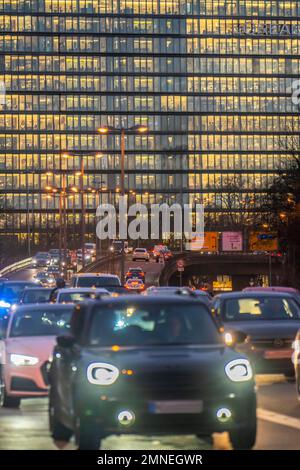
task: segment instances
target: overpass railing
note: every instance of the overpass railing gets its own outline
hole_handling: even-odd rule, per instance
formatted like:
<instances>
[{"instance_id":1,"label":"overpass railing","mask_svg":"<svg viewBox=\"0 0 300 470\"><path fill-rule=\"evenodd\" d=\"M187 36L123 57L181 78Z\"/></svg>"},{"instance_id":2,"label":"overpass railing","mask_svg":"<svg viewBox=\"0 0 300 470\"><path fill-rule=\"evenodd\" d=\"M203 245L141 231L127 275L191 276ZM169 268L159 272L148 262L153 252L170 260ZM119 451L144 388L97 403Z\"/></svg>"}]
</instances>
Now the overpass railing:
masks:
<instances>
[{"instance_id":1,"label":"overpass railing","mask_svg":"<svg viewBox=\"0 0 300 470\"><path fill-rule=\"evenodd\" d=\"M0 272L0 276L2 277L6 275L11 274L13 273L29 267L31 266L32 262L32 257L30 257L14 263L1 269Z\"/></svg>"}]
</instances>

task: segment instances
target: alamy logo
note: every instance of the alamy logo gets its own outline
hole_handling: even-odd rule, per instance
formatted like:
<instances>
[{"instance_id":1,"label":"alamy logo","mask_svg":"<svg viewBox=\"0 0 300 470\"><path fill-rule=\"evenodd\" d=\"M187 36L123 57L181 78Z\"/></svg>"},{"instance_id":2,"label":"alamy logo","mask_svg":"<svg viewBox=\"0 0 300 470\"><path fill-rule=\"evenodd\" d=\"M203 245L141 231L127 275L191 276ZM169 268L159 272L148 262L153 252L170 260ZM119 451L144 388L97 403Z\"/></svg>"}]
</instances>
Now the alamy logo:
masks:
<instances>
[{"instance_id":1,"label":"alamy logo","mask_svg":"<svg viewBox=\"0 0 300 470\"><path fill-rule=\"evenodd\" d=\"M0 81L0 105L5 105L6 99L6 87L4 82L2 81Z\"/></svg>"},{"instance_id":2,"label":"alamy logo","mask_svg":"<svg viewBox=\"0 0 300 470\"><path fill-rule=\"evenodd\" d=\"M173 238L178 240L184 238L188 244L186 246L188 250L189 244L196 239L199 248L203 247L204 241L204 206L200 204L193 205L189 204L174 204L170 206L166 203L162 204L152 204L150 207L142 204L135 204L128 206L128 196L120 196L118 210L112 204L102 204L98 206L96 213L97 218L99 219L96 230L97 237L102 240L109 239L135 240L139 239L146 240L151 239L155 240Z\"/></svg>"},{"instance_id":3,"label":"alamy logo","mask_svg":"<svg viewBox=\"0 0 300 470\"><path fill-rule=\"evenodd\" d=\"M298 105L300 104L300 79L296 80L294 80L292 84L292 103L297 106Z\"/></svg>"}]
</instances>

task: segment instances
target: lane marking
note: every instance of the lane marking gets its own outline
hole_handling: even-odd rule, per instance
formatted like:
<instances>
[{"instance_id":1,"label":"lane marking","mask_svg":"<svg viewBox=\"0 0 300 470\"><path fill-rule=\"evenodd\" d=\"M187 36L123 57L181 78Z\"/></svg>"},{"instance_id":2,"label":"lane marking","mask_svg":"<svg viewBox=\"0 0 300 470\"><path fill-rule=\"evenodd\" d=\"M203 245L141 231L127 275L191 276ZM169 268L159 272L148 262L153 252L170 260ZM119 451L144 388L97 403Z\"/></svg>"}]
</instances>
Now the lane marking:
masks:
<instances>
[{"instance_id":1,"label":"lane marking","mask_svg":"<svg viewBox=\"0 0 300 470\"><path fill-rule=\"evenodd\" d=\"M285 415L270 411L261 408L257 408L257 418L277 424L290 427L295 429L300 430L300 420L299 418L295 418Z\"/></svg>"}]
</instances>

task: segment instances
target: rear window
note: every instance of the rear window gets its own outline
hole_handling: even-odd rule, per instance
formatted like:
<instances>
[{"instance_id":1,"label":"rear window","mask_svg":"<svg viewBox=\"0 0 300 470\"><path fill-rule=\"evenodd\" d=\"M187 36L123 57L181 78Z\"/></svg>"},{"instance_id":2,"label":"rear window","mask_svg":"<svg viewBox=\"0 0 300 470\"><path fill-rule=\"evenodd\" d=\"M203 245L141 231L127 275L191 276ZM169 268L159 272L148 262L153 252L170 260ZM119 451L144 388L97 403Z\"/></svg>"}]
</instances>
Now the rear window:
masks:
<instances>
[{"instance_id":1,"label":"rear window","mask_svg":"<svg viewBox=\"0 0 300 470\"><path fill-rule=\"evenodd\" d=\"M300 309L293 299L282 297L251 297L247 298L238 298L228 299L224 301L224 307L222 310L222 316L224 321L264 320L285 320L300 319Z\"/></svg>"},{"instance_id":2,"label":"rear window","mask_svg":"<svg viewBox=\"0 0 300 470\"><path fill-rule=\"evenodd\" d=\"M78 287L97 287L116 286L120 286L120 282L118 278L116 277L98 276L94 276L96 277L79 277L77 281L78 282L74 284Z\"/></svg>"},{"instance_id":3,"label":"rear window","mask_svg":"<svg viewBox=\"0 0 300 470\"><path fill-rule=\"evenodd\" d=\"M56 336L61 334L65 334L70 331L70 320L74 307L70 307L69 309L56 307L56 309L50 309L45 306L45 307L33 311L28 307L16 312L15 312L10 330L10 337L46 336Z\"/></svg>"},{"instance_id":4,"label":"rear window","mask_svg":"<svg viewBox=\"0 0 300 470\"><path fill-rule=\"evenodd\" d=\"M103 296L108 295L108 294L96 292L73 292L71 293L60 293L58 297L58 302L61 303L76 303L81 302L87 299L95 299Z\"/></svg>"},{"instance_id":5,"label":"rear window","mask_svg":"<svg viewBox=\"0 0 300 470\"><path fill-rule=\"evenodd\" d=\"M101 346L124 345L128 346L165 345L219 344L221 340L219 333L208 311L203 306L190 304L180 305L173 303L132 303L128 302L117 304L108 304L102 307L95 306L89 334L89 345L94 346Z\"/></svg>"},{"instance_id":6,"label":"rear window","mask_svg":"<svg viewBox=\"0 0 300 470\"><path fill-rule=\"evenodd\" d=\"M51 289L44 291L46 290L40 289L36 289L38 290L26 291L24 293L22 299L22 303L27 303L25 304L32 303L42 303L49 302L50 298Z\"/></svg>"}]
</instances>

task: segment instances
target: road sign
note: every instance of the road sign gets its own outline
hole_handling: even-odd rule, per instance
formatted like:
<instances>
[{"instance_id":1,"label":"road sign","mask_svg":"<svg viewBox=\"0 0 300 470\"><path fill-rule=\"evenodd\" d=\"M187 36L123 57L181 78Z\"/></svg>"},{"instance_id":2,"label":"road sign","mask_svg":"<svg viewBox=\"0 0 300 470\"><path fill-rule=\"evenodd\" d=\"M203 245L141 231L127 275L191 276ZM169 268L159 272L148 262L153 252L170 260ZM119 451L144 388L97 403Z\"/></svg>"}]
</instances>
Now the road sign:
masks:
<instances>
[{"instance_id":1,"label":"road sign","mask_svg":"<svg viewBox=\"0 0 300 470\"><path fill-rule=\"evenodd\" d=\"M222 251L231 251L233 252L238 251L243 251L243 239L242 232L223 232L222 235Z\"/></svg>"},{"instance_id":2,"label":"road sign","mask_svg":"<svg viewBox=\"0 0 300 470\"><path fill-rule=\"evenodd\" d=\"M278 249L278 237L276 232L252 232L250 233L249 242L249 247L250 251L267 251L271 252L279 250Z\"/></svg>"},{"instance_id":3,"label":"road sign","mask_svg":"<svg viewBox=\"0 0 300 470\"><path fill-rule=\"evenodd\" d=\"M200 251L203 252L217 252L218 250L218 232L205 232L204 241L203 247L202 247Z\"/></svg>"}]
</instances>

